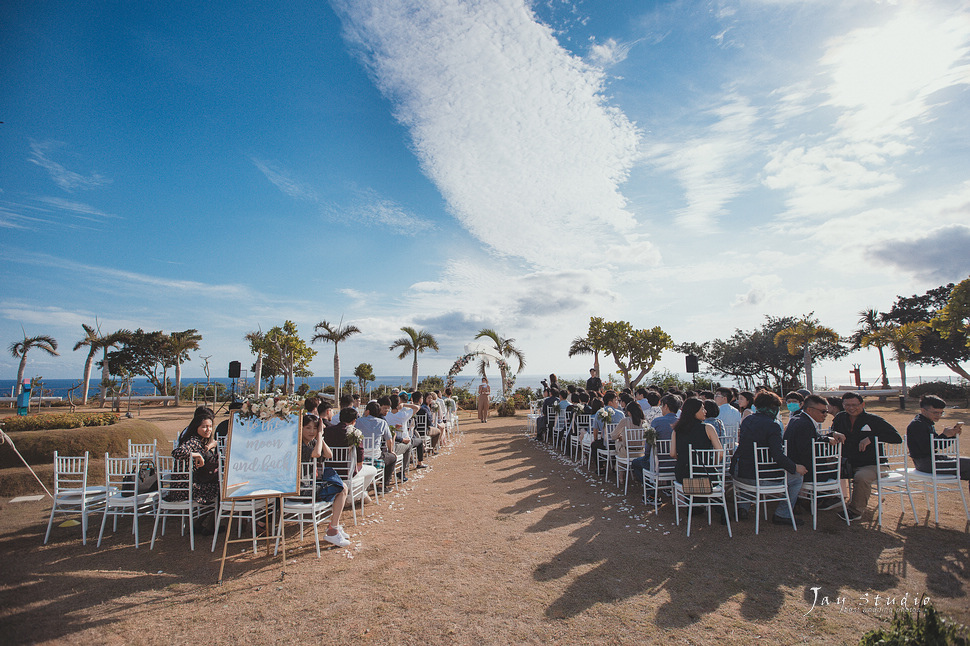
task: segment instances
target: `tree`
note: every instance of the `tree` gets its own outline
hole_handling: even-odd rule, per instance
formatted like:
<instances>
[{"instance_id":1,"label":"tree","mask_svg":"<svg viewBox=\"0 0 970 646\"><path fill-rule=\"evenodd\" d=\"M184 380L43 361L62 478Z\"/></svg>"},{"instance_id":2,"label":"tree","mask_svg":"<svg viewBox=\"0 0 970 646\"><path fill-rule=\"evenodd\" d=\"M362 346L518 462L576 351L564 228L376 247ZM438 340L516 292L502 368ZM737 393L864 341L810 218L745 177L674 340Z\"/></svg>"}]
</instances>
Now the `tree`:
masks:
<instances>
[{"instance_id":1,"label":"tree","mask_svg":"<svg viewBox=\"0 0 970 646\"><path fill-rule=\"evenodd\" d=\"M270 390L275 389L275 381L278 376L284 378L284 391L289 394L295 391L295 377L308 377L313 375L308 367L316 352L308 346L300 336L296 324L288 320L281 326L275 326L266 333L263 344L263 372L271 379Z\"/></svg>"},{"instance_id":2,"label":"tree","mask_svg":"<svg viewBox=\"0 0 970 646\"><path fill-rule=\"evenodd\" d=\"M266 341L262 332L257 330L248 333L243 337L250 345L250 352L257 355L257 359L252 368L254 373L255 389L255 394L258 398L261 390L262 368Z\"/></svg>"},{"instance_id":3,"label":"tree","mask_svg":"<svg viewBox=\"0 0 970 646\"><path fill-rule=\"evenodd\" d=\"M577 355L587 355L592 354L594 358L593 366L598 376L600 373L599 356L600 348L593 346L588 337L578 336L571 342L568 354L570 358Z\"/></svg>"},{"instance_id":4,"label":"tree","mask_svg":"<svg viewBox=\"0 0 970 646\"><path fill-rule=\"evenodd\" d=\"M858 321L861 327L854 332L850 339L852 343L852 350L861 347L861 340L864 336L871 335L879 330L883 324L882 316L875 308L869 308L859 312L859 317ZM877 348L880 361L881 372L880 381L883 388L888 388L889 385L885 360L883 349L884 345L879 345L875 343L872 345Z\"/></svg>"},{"instance_id":5,"label":"tree","mask_svg":"<svg viewBox=\"0 0 970 646\"><path fill-rule=\"evenodd\" d=\"M169 337L169 347L171 355L171 359L174 363L176 384L175 391L175 406L180 406L181 378L181 366L182 362L190 360L189 355L190 351L199 349L199 343L202 339L202 335L195 329L188 329L181 332L173 332Z\"/></svg>"},{"instance_id":6,"label":"tree","mask_svg":"<svg viewBox=\"0 0 970 646\"><path fill-rule=\"evenodd\" d=\"M959 328L945 338L939 330L930 328L921 339L920 350L910 355L908 362L923 365L936 365L941 364L965 379L970 380L970 372L959 364L970 360L970 347L967 343L967 335L959 333ZM951 283L927 291L924 295L905 297L898 297L892 308L884 315L885 321L902 325L912 322L930 322L941 314L950 299L955 286Z\"/></svg>"},{"instance_id":7,"label":"tree","mask_svg":"<svg viewBox=\"0 0 970 646\"><path fill-rule=\"evenodd\" d=\"M831 328L819 325L819 321L811 318L812 312L794 324L777 332L774 338L775 346L785 344L790 355L802 355L805 373L806 387L809 391L813 391L812 368L814 360L813 351L814 347L824 342L840 343L840 336Z\"/></svg>"},{"instance_id":8,"label":"tree","mask_svg":"<svg viewBox=\"0 0 970 646\"><path fill-rule=\"evenodd\" d=\"M353 374L357 377L359 389L361 393L365 392L367 384L375 380L376 378L371 364L367 363L360 363L355 369Z\"/></svg>"},{"instance_id":9,"label":"tree","mask_svg":"<svg viewBox=\"0 0 970 646\"><path fill-rule=\"evenodd\" d=\"M600 317L591 317L587 337L592 346L602 348L605 354L612 357L624 378L626 387L635 388L655 365L664 350L673 347L673 340L659 326L649 329L634 329L630 323L625 321L605 321ZM637 377L630 377L633 371L638 371Z\"/></svg>"},{"instance_id":10,"label":"tree","mask_svg":"<svg viewBox=\"0 0 970 646\"><path fill-rule=\"evenodd\" d=\"M914 321L903 325L893 324L887 324L877 331L863 338L862 343L865 348L880 342L891 347L899 368L901 380L901 395L905 398L907 391L905 363L920 351L923 337L932 331L928 323L921 321Z\"/></svg>"},{"instance_id":11,"label":"tree","mask_svg":"<svg viewBox=\"0 0 970 646\"><path fill-rule=\"evenodd\" d=\"M85 361L82 382L82 405L86 404L88 397L90 376L96 352L100 348L101 336L96 328L83 323L82 325L85 335L83 339L75 344L73 351L76 351L83 347L88 347L89 351Z\"/></svg>"},{"instance_id":12,"label":"tree","mask_svg":"<svg viewBox=\"0 0 970 646\"><path fill-rule=\"evenodd\" d=\"M26 356L28 351L34 348L37 348L46 352L52 356L60 356L57 351L58 343L52 336L42 335L28 338L25 332L23 340L11 343L9 350L14 358L20 358L18 370L16 389L16 396L21 393L23 380L26 366Z\"/></svg>"},{"instance_id":13,"label":"tree","mask_svg":"<svg viewBox=\"0 0 970 646\"><path fill-rule=\"evenodd\" d=\"M340 393L340 367L338 349L338 345L353 335L360 333L360 329L353 325L342 326L339 322L335 327L325 320L319 323L315 326L315 330L324 330L324 332L315 334L310 343L316 343L318 340L334 344L334 371L335 399L339 401Z\"/></svg>"},{"instance_id":14,"label":"tree","mask_svg":"<svg viewBox=\"0 0 970 646\"><path fill-rule=\"evenodd\" d=\"M413 354L411 390L416 390L418 377L418 355L429 349L439 352L439 346L433 335L425 330L418 331L408 325L400 328L407 336L395 340L388 349L392 351L400 347L399 360L404 360L409 354Z\"/></svg>"},{"instance_id":15,"label":"tree","mask_svg":"<svg viewBox=\"0 0 970 646\"><path fill-rule=\"evenodd\" d=\"M494 351L505 360L513 358L517 361L518 368L514 374L520 374L525 366L525 358L523 352L514 345L515 339L511 338L501 338L493 328L483 328L476 334L475 339L487 338L491 340L494 346ZM500 371L503 396L512 387L508 374L510 367L507 363L498 362ZM479 364L479 373L484 377L485 369L489 363L487 358L483 356Z\"/></svg>"},{"instance_id":16,"label":"tree","mask_svg":"<svg viewBox=\"0 0 970 646\"><path fill-rule=\"evenodd\" d=\"M946 304L930 322L932 329L940 334L942 338L948 341L952 339L963 340L966 346L970 348L970 277L955 286L952 290Z\"/></svg>"},{"instance_id":17,"label":"tree","mask_svg":"<svg viewBox=\"0 0 970 646\"><path fill-rule=\"evenodd\" d=\"M153 386L165 396L167 392L167 380L165 376L167 368L173 365L171 361L170 338L161 331L146 332L140 328L133 332L129 332L119 339L121 345L120 349L107 353L106 358L111 374L122 375L140 375L146 377Z\"/></svg>"},{"instance_id":18,"label":"tree","mask_svg":"<svg viewBox=\"0 0 970 646\"><path fill-rule=\"evenodd\" d=\"M131 334L131 330L123 329L101 337L99 344L102 354L102 360L96 364L102 369L102 377L99 386L99 399L100 407L103 408L107 401L107 391L110 384L110 366L107 358L109 349L119 347L123 340L127 335Z\"/></svg>"}]
</instances>

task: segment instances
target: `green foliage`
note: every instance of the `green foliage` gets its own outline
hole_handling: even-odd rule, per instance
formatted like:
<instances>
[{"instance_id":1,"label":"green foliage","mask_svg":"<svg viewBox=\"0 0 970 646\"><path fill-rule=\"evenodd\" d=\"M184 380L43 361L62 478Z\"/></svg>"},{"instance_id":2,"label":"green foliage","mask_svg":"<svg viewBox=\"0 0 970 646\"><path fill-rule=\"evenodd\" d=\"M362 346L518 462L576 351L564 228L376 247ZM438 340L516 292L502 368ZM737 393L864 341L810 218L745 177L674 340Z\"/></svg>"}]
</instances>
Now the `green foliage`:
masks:
<instances>
[{"instance_id":1,"label":"green foliage","mask_svg":"<svg viewBox=\"0 0 970 646\"><path fill-rule=\"evenodd\" d=\"M926 294L907 297L898 297L892 308L883 316L887 322L894 322L902 325L913 322L931 323L935 318L939 318L941 322L922 337L919 350L907 358L907 362L925 365L935 365L942 364L965 379L970 379L970 373L959 364L970 360L970 338L966 332L966 328L945 323L943 317L954 322L944 312L955 288L954 283L927 290ZM944 337L942 331L948 331L948 336ZM959 300L955 308L960 309Z\"/></svg>"},{"instance_id":2,"label":"green foliage","mask_svg":"<svg viewBox=\"0 0 970 646\"><path fill-rule=\"evenodd\" d=\"M970 646L970 637L966 626L952 622L938 613L932 605L926 605L916 611L895 611L888 630L881 628L866 633L859 642L859 646L894 646L917 645L950 646Z\"/></svg>"},{"instance_id":3,"label":"green foliage","mask_svg":"<svg viewBox=\"0 0 970 646\"><path fill-rule=\"evenodd\" d=\"M657 387L664 391L674 388L682 391L693 390L712 390L720 386L720 384L707 377L698 377L696 381L690 380L682 380L674 373L664 368L662 371L651 376L648 385L652 385Z\"/></svg>"},{"instance_id":4,"label":"green foliage","mask_svg":"<svg viewBox=\"0 0 970 646\"><path fill-rule=\"evenodd\" d=\"M374 381L376 378L372 365L368 363L359 363L353 373L358 380L358 384L360 392L365 392L368 383Z\"/></svg>"},{"instance_id":5,"label":"green foliage","mask_svg":"<svg viewBox=\"0 0 970 646\"><path fill-rule=\"evenodd\" d=\"M181 399L188 400L192 400L193 396L193 386L196 399L205 400L211 400L214 393L217 399L222 399L228 391L228 387L222 383L216 382L210 382L208 386L203 382L195 382L187 385L182 388L180 393Z\"/></svg>"},{"instance_id":6,"label":"green foliage","mask_svg":"<svg viewBox=\"0 0 970 646\"><path fill-rule=\"evenodd\" d=\"M109 412L100 412L96 413L64 413L33 415L21 417L9 417L4 419L2 423L5 432L18 432L57 429L71 429L92 426L104 426L115 424L119 418L117 414Z\"/></svg>"},{"instance_id":7,"label":"green foliage","mask_svg":"<svg viewBox=\"0 0 970 646\"><path fill-rule=\"evenodd\" d=\"M443 378L436 376L429 376L419 382L417 388L418 391L425 392L436 390L444 391L445 385Z\"/></svg>"},{"instance_id":8,"label":"green foliage","mask_svg":"<svg viewBox=\"0 0 970 646\"><path fill-rule=\"evenodd\" d=\"M476 397L467 387L464 386L460 387L452 387L452 397L460 408L466 410L472 410L476 409L477 402Z\"/></svg>"},{"instance_id":9,"label":"green foliage","mask_svg":"<svg viewBox=\"0 0 970 646\"><path fill-rule=\"evenodd\" d=\"M965 345L970 347L970 277L956 285L952 290L946 304L931 321L932 328L938 332L942 338L948 341L954 338L963 340Z\"/></svg>"},{"instance_id":10,"label":"green foliage","mask_svg":"<svg viewBox=\"0 0 970 646\"><path fill-rule=\"evenodd\" d=\"M510 417L516 415L516 406L514 398L507 398L506 400L498 404L497 409L497 413L499 417Z\"/></svg>"},{"instance_id":11,"label":"green foliage","mask_svg":"<svg viewBox=\"0 0 970 646\"><path fill-rule=\"evenodd\" d=\"M632 325L625 321L605 321L600 317L591 317L587 337L588 342L592 347L601 348L606 355L612 357L624 378L626 387L636 387L645 376L650 372L665 350L673 347L673 340L658 325L651 329L634 329ZM636 378L630 375L637 371Z\"/></svg>"},{"instance_id":12,"label":"green foliage","mask_svg":"<svg viewBox=\"0 0 970 646\"><path fill-rule=\"evenodd\" d=\"M167 394L164 378L166 369L175 365L170 349L170 338L161 331L146 332L140 328L132 332L125 334L121 340L121 349L106 354L110 373L121 376L144 376L161 394Z\"/></svg>"},{"instance_id":13,"label":"green foliage","mask_svg":"<svg viewBox=\"0 0 970 646\"><path fill-rule=\"evenodd\" d=\"M948 404L961 404L966 405L970 404L970 385L964 384L956 384L940 381L924 382L911 387L908 392L908 395L913 398L920 398L925 395L929 394L938 396L946 400Z\"/></svg>"},{"instance_id":14,"label":"green foliage","mask_svg":"<svg viewBox=\"0 0 970 646\"><path fill-rule=\"evenodd\" d=\"M285 386L292 382L295 388L295 377L305 378L313 375L308 367L317 352L309 347L299 334L296 324L288 320L281 326L275 326L263 335L261 340L251 341L251 346L262 350L261 378L271 380L270 390L274 389L276 378L283 377Z\"/></svg>"}]
</instances>

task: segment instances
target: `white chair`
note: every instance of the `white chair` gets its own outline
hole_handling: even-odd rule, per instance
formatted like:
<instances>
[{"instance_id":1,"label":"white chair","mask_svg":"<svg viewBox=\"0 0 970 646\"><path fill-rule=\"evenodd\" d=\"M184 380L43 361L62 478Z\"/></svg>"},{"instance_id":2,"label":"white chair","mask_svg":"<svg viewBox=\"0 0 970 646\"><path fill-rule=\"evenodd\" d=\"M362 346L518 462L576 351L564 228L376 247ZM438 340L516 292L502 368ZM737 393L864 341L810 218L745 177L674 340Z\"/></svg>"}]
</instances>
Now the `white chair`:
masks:
<instances>
[{"instance_id":1,"label":"white chair","mask_svg":"<svg viewBox=\"0 0 970 646\"><path fill-rule=\"evenodd\" d=\"M411 418L413 422L413 432L423 439L425 457L429 455L432 448L432 443L430 435L428 435L428 418L425 414L419 417L416 415Z\"/></svg>"},{"instance_id":2,"label":"white chair","mask_svg":"<svg viewBox=\"0 0 970 646\"><path fill-rule=\"evenodd\" d=\"M899 496L900 500L902 515L905 516L905 503L903 496L908 497L914 518L918 519L912 495L905 473L907 464L905 443L891 444L877 440L878 469L875 486L877 499L877 513L878 525L882 527L883 499L892 496Z\"/></svg>"},{"instance_id":3,"label":"white chair","mask_svg":"<svg viewBox=\"0 0 970 646\"><path fill-rule=\"evenodd\" d=\"M582 452L581 445L583 438L588 431L590 422L590 415L586 414L576 414L573 419L573 433L570 438L570 456L573 461L578 461Z\"/></svg>"},{"instance_id":4,"label":"white chair","mask_svg":"<svg viewBox=\"0 0 970 646\"><path fill-rule=\"evenodd\" d=\"M48 543L55 513L81 514L82 544L86 546L86 535L88 524L88 515L97 512L104 504L107 490L101 486L88 487L87 482L88 460L88 451L82 456L60 456L54 451L54 489L53 504L43 544Z\"/></svg>"},{"instance_id":5,"label":"white chair","mask_svg":"<svg viewBox=\"0 0 970 646\"><path fill-rule=\"evenodd\" d=\"M722 447L728 440L736 445L739 426L738 424L728 424L722 422L723 430L723 434L719 436L722 442Z\"/></svg>"},{"instance_id":6,"label":"white chair","mask_svg":"<svg viewBox=\"0 0 970 646\"><path fill-rule=\"evenodd\" d=\"M789 497L787 483L787 471L772 460L768 447L760 447L754 442L753 447L755 462L755 485L741 482L735 478L733 482L735 495L734 500L735 516L737 520L738 504L742 502L754 502L755 525L756 535L760 529L760 517L763 504L765 518L767 521L767 502L784 502L788 507L793 529L798 530L794 517L792 502Z\"/></svg>"},{"instance_id":7,"label":"white chair","mask_svg":"<svg viewBox=\"0 0 970 646\"><path fill-rule=\"evenodd\" d=\"M369 464L373 466L377 469L377 473L373 481L373 489L376 503L380 505L380 495L378 485L379 483L382 488L387 486L384 480L383 456L381 446L384 439L370 436L363 436L363 445L364 464Z\"/></svg>"},{"instance_id":8,"label":"white chair","mask_svg":"<svg viewBox=\"0 0 970 646\"><path fill-rule=\"evenodd\" d=\"M285 522L298 522L300 527L300 541L304 539L304 523L310 523L313 528L317 557L321 557L319 532L318 525L330 518L332 511L332 502L322 501L317 500L316 461L301 462L300 495L293 497L284 498L281 506L278 524L276 550L278 550L280 537L285 529Z\"/></svg>"},{"instance_id":9,"label":"white chair","mask_svg":"<svg viewBox=\"0 0 970 646\"><path fill-rule=\"evenodd\" d=\"M597 450L596 461L598 471L601 463L605 462L604 478L608 481L609 477L610 465L615 462L615 449L613 440L610 437L611 433L615 430L616 424L611 423L603 424L603 429L601 433L602 439L604 443L604 448Z\"/></svg>"},{"instance_id":10,"label":"white chair","mask_svg":"<svg viewBox=\"0 0 970 646\"><path fill-rule=\"evenodd\" d=\"M927 473L919 471L914 468L908 468L903 471L909 488L918 483L923 487L924 499L929 507L928 492L932 489L933 497L934 522L939 525L939 512L938 497L940 493L959 491L967 520L970 520L970 511L964 491L965 485L960 481L959 466L960 455L959 448L959 436L951 438L931 438L932 458L932 473Z\"/></svg>"},{"instance_id":11,"label":"white chair","mask_svg":"<svg viewBox=\"0 0 970 646\"><path fill-rule=\"evenodd\" d=\"M108 516L113 516L113 532L117 531L118 516L131 516L136 549L139 545L139 516L147 516L154 512L159 496L157 489L152 491L141 493L137 493L138 473L142 460L134 457L112 458L106 452L105 457L105 487L107 494L97 545L100 548ZM153 457L150 462L154 469L156 463ZM128 476L132 476L129 482L124 482Z\"/></svg>"},{"instance_id":12,"label":"white chair","mask_svg":"<svg viewBox=\"0 0 970 646\"><path fill-rule=\"evenodd\" d=\"M357 524L356 501L359 496L361 500L361 516L363 516L363 481L353 477L356 469L356 447L335 447L331 447L332 458L324 460L323 465L333 468L338 474L347 488L349 501L351 505L355 527Z\"/></svg>"},{"instance_id":13,"label":"white chair","mask_svg":"<svg viewBox=\"0 0 970 646\"><path fill-rule=\"evenodd\" d=\"M194 467L191 460L175 461L160 455L158 471L159 495L150 549L153 549L157 535L160 521L162 530L160 535L164 535L167 518L175 517L180 519L181 532L184 536L186 523L189 525L190 547L194 552L194 522L206 512L214 510L214 504L201 505L194 500L193 475Z\"/></svg>"},{"instance_id":14,"label":"white chair","mask_svg":"<svg viewBox=\"0 0 970 646\"><path fill-rule=\"evenodd\" d=\"M150 443L132 443L130 439L128 441L128 458L147 459L151 460L154 462L158 454L157 439Z\"/></svg>"},{"instance_id":15,"label":"white chair","mask_svg":"<svg viewBox=\"0 0 970 646\"><path fill-rule=\"evenodd\" d=\"M705 494L687 494L683 488L682 483L674 482L675 519L678 527L680 523L680 506L688 507L687 536L690 536L691 525L694 506L702 506L707 508L708 523L711 524L711 509L716 506L721 507L723 512L728 531L729 537L733 537L727 507L725 491L726 467L722 451L717 449L690 449L689 468L689 478L709 478L711 483L711 493Z\"/></svg>"},{"instance_id":16,"label":"white chair","mask_svg":"<svg viewBox=\"0 0 970 646\"><path fill-rule=\"evenodd\" d=\"M644 452L645 441L644 436L646 430L642 427L631 427L624 430L624 441L626 449L626 456L616 453L615 458L615 468L617 479L617 487L620 487L620 478L621 472L625 474L624 489L625 495L628 491L630 476L630 466L633 460L642 456Z\"/></svg>"},{"instance_id":17,"label":"white chair","mask_svg":"<svg viewBox=\"0 0 970 646\"><path fill-rule=\"evenodd\" d=\"M673 484L675 480L675 473L676 459L669 456L671 440L657 439L652 449L648 468L643 470L643 498L646 502L648 489L653 489L654 512L658 511L660 491L665 490L673 497Z\"/></svg>"},{"instance_id":18,"label":"white chair","mask_svg":"<svg viewBox=\"0 0 970 646\"><path fill-rule=\"evenodd\" d=\"M841 503L846 524L850 524L847 510L841 487L841 454L842 444L831 444L826 440L813 442L812 471L812 479L803 481L801 492L802 496L810 500L813 519L813 530L817 529L818 505L819 497L836 497Z\"/></svg>"},{"instance_id":19,"label":"white chair","mask_svg":"<svg viewBox=\"0 0 970 646\"><path fill-rule=\"evenodd\" d=\"M221 522L223 518L237 519L237 538L241 536L242 527L240 521L247 518L250 523L252 538L253 553L256 554L258 550L257 541L257 523L261 519L268 524L268 500L264 498L254 499L220 500L217 510L211 550L215 551L219 535ZM223 491L223 473L225 465L224 453L220 453L218 474L220 491Z\"/></svg>"}]
</instances>

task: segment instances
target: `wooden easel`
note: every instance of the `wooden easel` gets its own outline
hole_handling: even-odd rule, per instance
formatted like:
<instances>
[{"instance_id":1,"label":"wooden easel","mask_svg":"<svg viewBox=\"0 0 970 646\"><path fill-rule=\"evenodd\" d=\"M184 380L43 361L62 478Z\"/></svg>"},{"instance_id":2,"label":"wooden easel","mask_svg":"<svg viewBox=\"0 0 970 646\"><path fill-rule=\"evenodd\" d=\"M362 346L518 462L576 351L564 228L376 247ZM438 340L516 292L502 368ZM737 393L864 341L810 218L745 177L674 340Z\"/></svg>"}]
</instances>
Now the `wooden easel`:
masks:
<instances>
[{"instance_id":1,"label":"wooden easel","mask_svg":"<svg viewBox=\"0 0 970 646\"><path fill-rule=\"evenodd\" d=\"M266 541L267 557L270 553L270 541L278 539L281 545L282 561L282 569L281 578L285 576L286 571L285 552L285 534L282 522L273 524L278 525L278 533L270 534L270 527L268 523L265 536L253 538L253 537L232 539L231 532L234 516L236 500L233 500L230 510L229 521L227 527L217 583L222 584L224 568L227 554L228 544L233 543L250 543L254 541ZM276 509L282 511L282 496L272 496L268 497L260 497L248 498L244 500L265 500L267 507L267 522L270 500L276 500Z\"/></svg>"}]
</instances>

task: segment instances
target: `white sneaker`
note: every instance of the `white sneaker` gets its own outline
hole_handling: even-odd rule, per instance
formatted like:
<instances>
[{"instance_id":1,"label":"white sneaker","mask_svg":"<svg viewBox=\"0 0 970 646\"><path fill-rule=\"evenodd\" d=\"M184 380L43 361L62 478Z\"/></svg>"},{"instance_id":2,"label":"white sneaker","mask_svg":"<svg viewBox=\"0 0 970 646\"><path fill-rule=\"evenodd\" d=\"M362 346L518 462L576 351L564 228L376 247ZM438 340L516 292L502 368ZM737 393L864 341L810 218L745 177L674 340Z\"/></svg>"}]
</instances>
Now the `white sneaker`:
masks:
<instances>
[{"instance_id":1,"label":"white sneaker","mask_svg":"<svg viewBox=\"0 0 970 646\"><path fill-rule=\"evenodd\" d=\"M336 528L339 534L345 538L345 539L349 539L349 534L347 533L342 525L337 525Z\"/></svg>"},{"instance_id":2,"label":"white sneaker","mask_svg":"<svg viewBox=\"0 0 970 646\"><path fill-rule=\"evenodd\" d=\"M349 546L351 544L349 540L345 537L338 531L338 533L334 535L325 534L324 538L326 541L336 546L341 548Z\"/></svg>"}]
</instances>

